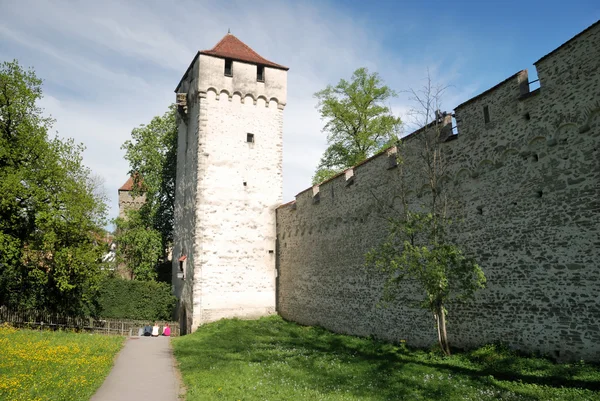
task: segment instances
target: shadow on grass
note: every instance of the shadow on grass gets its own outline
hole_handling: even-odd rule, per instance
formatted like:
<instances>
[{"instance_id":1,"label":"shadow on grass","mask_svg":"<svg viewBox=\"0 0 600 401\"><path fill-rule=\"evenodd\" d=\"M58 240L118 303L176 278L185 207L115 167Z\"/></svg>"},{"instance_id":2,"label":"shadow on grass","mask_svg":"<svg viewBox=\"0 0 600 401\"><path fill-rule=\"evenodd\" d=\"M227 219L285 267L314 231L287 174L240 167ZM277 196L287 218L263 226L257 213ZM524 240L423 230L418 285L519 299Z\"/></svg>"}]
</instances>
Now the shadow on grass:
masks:
<instances>
[{"instance_id":1,"label":"shadow on grass","mask_svg":"<svg viewBox=\"0 0 600 401\"><path fill-rule=\"evenodd\" d=\"M575 378L590 369L599 370L593 365L580 365L556 364L547 359L528 357L524 355L520 355L501 346L487 346L492 351L486 352L487 357L480 358L476 352L459 352L454 356L458 361L452 357L448 358L438 355L434 352L426 352L415 349L402 349L385 342L373 341L375 348L365 351L346 345L340 338L329 341L329 346L312 346L323 352L334 352L342 354L351 350L365 360L378 361L379 364L390 365L406 362L432 367L454 373L459 373L476 379L493 377L498 380L508 381L547 386L558 388L572 388L587 389L596 391L600 390L600 372L595 380L584 380ZM468 360L474 367L469 367L457 365L460 360ZM537 371L540 375L520 373L524 371Z\"/></svg>"},{"instance_id":2,"label":"shadow on grass","mask_svg":"<svg viewBox=\"0 0 600 401\"><path fill-rule=\"evenodd\" d=\"M224 320L202 327L197 333L179 340L174 347L183 373L213 370L228 372L233 365L243 366L251 365L275 371L274 375L279 382L302 383L324 394L343 391L366 399L400 399L418 394L426 399L462 399L467 392L475 399L511 399L530 400L543 399L539 389L526 389L521 384L531 384L559 389L566 388L598 390L600 386L598 369L592 366L557 365L545 359L521 357L505 349L493 347L447 358L421 350L413 350L378 341L334 334L323 329L301 326L274 317L255 321ZM587 374L594 378L581 379Z\"/></svg>"}]
</instances>

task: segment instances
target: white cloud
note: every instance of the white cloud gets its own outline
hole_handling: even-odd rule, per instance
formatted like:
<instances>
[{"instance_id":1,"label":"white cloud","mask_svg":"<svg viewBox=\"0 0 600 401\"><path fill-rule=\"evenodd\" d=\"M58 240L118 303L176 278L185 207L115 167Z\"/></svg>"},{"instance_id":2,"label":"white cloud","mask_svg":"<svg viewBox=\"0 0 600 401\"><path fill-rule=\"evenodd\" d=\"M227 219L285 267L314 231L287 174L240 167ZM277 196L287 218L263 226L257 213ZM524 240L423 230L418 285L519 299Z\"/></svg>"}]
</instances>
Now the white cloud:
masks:
<instances>
[{"instance_id":1,"label":"white cloud","mask_svg":"<svg viewBox=\"0 0 600 401\"><path fill-rule=\"evenodd\" d=\"M0 46L0 57L19 58L22 64L33 66L46 83L43 105L56 119L60 136L74 138L87 146L83 161L104 178L111 198L112 216L117 215L117 188L125 181L128 168L119 146L129 137L131 129L164 112L174 97L173 90L198 49L210 49L231 28L232 32L266 58L290 67L288 78L288 103L284 116L284 201L292 200L293 196L310 185L312 174L325 147L325 135L320 132L322 125L315 107L313 93L350 75L356 67L364 66L380 72L386 83L398 90L408 88L424 76L428 64L436 80L453 80L459 76L460 65L448 63L442 58L411 64L400 56L397 50L379 46L388 33L365 20L359 21L326 3L248 2L227 2L167 1L161 2L127 1L78 2L21 0L4 6L0 18L0 34L4 39ZM449 91L450 107L469 96L474 88ZM391 104L394 110L406 112L406 100L401 98Z\"/></svg>"},{"instance_id":2,"label":"white cloud","mask_svg":"<svg viewBox=\"0 0 600 401\"><path fill-rule=\"evenodd\" d=\"M95 173L105 179L106 192L109 196L112 213L116 217L118 206L116 194L118 189L127 179L128 163L123 159L124 153L120 148L123 141L127 137L135 121L124 121L118 118L109 119L99 110L88 110L71 101L61 101L51 96L46 95L41 101L41 105L56 121L54 127L60 137L70 137L84 144L86 148L84 152L84 162ZM122 135L113 135L118 132Z\"/></svg>"}]
</instances>

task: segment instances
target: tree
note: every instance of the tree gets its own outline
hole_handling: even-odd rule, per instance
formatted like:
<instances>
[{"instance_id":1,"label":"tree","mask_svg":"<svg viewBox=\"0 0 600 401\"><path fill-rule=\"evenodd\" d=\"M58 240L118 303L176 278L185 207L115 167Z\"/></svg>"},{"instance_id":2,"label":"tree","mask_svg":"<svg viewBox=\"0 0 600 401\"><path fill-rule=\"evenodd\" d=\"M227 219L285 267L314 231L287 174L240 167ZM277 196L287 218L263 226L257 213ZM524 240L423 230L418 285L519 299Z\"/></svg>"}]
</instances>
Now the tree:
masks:
<instances>
[{"instance_id":1,"label":"tree","mask_svg":"<svg viewBox=\"0 0 600 401\"><path fill-rule=\"evenodd\" d=\"M68 313L81 313L93 304L101 274L98 261L102 250L96 238L106 220L106 200L94 193L95 182L89 169L82 164L83 146L72 141L48 137L48 130L52 127L53 119L44 117L36 102L42 97L41 82L32 70L26 71L16 61L0 63L0 304L32 307Z\"/></svg>"},{"instance_id":2,"label":"tree","mask_svg":"<svg viewBox=\"0 0 600 401\"><path fill-rule=\"evenodd\" d=\"M323 90L314 94L318 101L318 108L322 119L326 121L323 131L327 133L328 146L321 159L313 180L314 185L364 160L380 150L396 142L400 131L401 122L400 118L394 116L390 108L384 105L385 101L396 96L395 92L385 85L377 73L370 74L366 68L359 68L353 73L350 83L342 78L336 86L329 85Z\"/></svg>"},{"instance_id":3,"label":"tree","mask_svg":"<svg viewBox=\"0 0 600 401\"><path fill-rule=\"evenodd\" d=\"M140 222L147 228L152 228L160 232L163 250L165 251L171 246L173 238L174 207L177 152L176 105L171 105L168 111L162 116L155 116L148 125L142 125L132 130L132 139L125 142L122 147L126 152L125 159L129 162L130 168L129 172L134 178L133 194L136 195L143 191L146 195L146 201L140 210Z\"/></svg>"},{"instance_id":4,"label":"tree","mask_svg":"<svg viewBox=\"0 0 600 401\"><path fill-rule=\"evenodd\" d=\"M117 243L117 264L124 264L131 277L129 278L143 281L154 280L157 276L156 268L164 251L161 238L161 234L144 223L142 213L138 210L129 210L127 214L126 218L117 218L115 221L117 227L115 239Z\"/></svg>"},{"instance_id":5,"label":"tree","mask_svg":"<svg viewBox=\"0 0 600 401\"><path fill-rule=\"evenodd\" d=\"M447 213L452 194L448 190L448 162L440 144L451 134L451 116L439 111L440 99L445 87L433 86L429 77L426 85L419 91L411 90L412 99L419 105L411 114L424 128L412 138L413 144L405 154L410 156L410 166L399 160L401 210L388 218L389 227L386 239L377 247L366 254L366 264L383 273L386 278L383 295L384 301L390 301L397 296L401 287L409 281L417 286L424 296L419 305L433 312L440 348L444 354L451 355L446 328L449 300L454 299L468 299L479 289L484 288L486 280L483 271L473 258L465 255L462 248L449 237L449 228L453 223ZM409 201L407 194L410 189L423 184L427 187L421 195L422 202Z\"/></svg>"},{"instance_id":6,"label":"tree","mask_svg":"<svg viewBox=\"0 0 600 401\"><path fill-rule=\"evenodd\" d=\"M125 142L122 147L126 152L125 159L129 162L131 175L134 179L132 195L136 196L142 193L146 194L146 200L139 210L128 212L126 219L116 219L117 262L125 266L132 279L145 280L153 280L157 278L161 260L172 245L173 233L177 146L176 106L172 105L163 116L155 116L148 125L142 125L132 130L132 139Z\"/></svg>"}]
</instances>

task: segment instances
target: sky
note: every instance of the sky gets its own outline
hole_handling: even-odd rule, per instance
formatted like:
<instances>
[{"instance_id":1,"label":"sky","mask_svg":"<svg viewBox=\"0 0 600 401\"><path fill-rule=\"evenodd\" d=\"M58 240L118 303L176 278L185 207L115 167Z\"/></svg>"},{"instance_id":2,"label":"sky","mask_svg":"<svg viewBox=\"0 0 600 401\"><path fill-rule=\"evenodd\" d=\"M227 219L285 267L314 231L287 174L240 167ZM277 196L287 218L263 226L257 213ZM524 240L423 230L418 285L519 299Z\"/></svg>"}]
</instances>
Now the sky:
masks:
<instances>
[{"instance_id":1,"label":"sky","mask_svg":"<svg viewBox=\"0 0 600 401\"><path fill-rule=\"evenodd\" d=\"M313 173L326 146L326 137L313 94L343 78L348 79L356 68L366 67L372 72L378 72L386 84L400 94L387 104L404 120L412 106L406 91L422 87L429 72L433 82L448 87L442 100L446 111L493 86L521 69L529 69L530 80L536 79L534 62L600 19L600 1L456 1L450 2L422 1L278 1L104 0L100 1L52 0L0 0L0 62L16 59L24 66L32 67L44 81L41 105L56 121L54 129L61 138L72 138L85 145L84 162L97 175L103 178L110 205L110 219L118 215L117 189L127 180L129 168L121 146L129 137L132 129L164 113L175 98L174 89L198 50L210 49L231 29L232 33L268 60L288 66L288 100L284 115L284 203L310 186Z\"/></svg>"}]
</instances>

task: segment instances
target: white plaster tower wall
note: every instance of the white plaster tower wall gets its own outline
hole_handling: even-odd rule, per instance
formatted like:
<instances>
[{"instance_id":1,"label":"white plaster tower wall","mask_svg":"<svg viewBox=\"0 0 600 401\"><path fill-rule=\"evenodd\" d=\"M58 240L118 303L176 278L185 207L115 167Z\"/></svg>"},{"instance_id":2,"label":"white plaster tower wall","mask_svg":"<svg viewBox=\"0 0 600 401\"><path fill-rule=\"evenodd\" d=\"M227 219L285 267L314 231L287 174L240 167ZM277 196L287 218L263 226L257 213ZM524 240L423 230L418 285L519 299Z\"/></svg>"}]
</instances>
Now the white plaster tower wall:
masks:
<instances>
[{"instance_id":1,"label":"white plaster tower wall","mask_svg":"<svg viewBox=\"0 0 600 401\"><path fill-rule=\"evenodd\" d=\"M275 210L282 200L282 115L286 92L285 71L265 68L265 82L256 82L257 65L233 61L233 77L223 75L225 60L200 54L200 86L199 90L206 93L199 115L204 124L200 130L196 217L195 262L194 277L202 277L194 283L194 300L201 300L201 305L194 304L192 329L203 323L226 317L257 317L275 312Z\"/></svg>"},{"instance_id":2,"label":"white plaster tower wall","mask_svg":"<svg viewBox=\"0 0 600 401\"><path fill-rule=\"evenodd\" d=\"M177 155L177 172L175 192L173 262L173 274L172 278L174 293L179 299L177 318L180 322L183 331L191 327L193 306L194 258L195 253L193 251L196 221L195 220L195 208L198 155L199 112L200 106L197 88L198 82L198 61L196 57L178 87L177 92L186 94L185 107L179 107L177 117L178 132ZM178 259L185 254L186 261L182 264L185 270L185 280L178 279L179 263Z\"/></svg>"}]
</instances>

